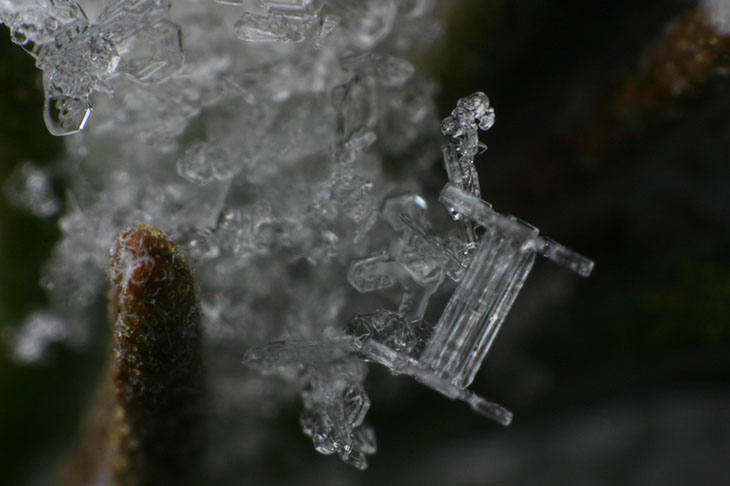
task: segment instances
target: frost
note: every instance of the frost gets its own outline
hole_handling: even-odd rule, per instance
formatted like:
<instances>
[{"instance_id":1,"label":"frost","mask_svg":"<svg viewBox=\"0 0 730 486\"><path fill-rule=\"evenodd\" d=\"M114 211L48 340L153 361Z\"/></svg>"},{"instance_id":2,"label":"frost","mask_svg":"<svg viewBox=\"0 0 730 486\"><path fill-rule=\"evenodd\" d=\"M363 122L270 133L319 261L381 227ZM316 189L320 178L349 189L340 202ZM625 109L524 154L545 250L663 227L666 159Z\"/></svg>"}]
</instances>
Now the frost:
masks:
<instances>
[{"instance_id":1,"label":"frost","mask_svg":"<svg viewBox=\"0 0 730 486\"><path fill-rule=\"evenodd\" d=\"M468 217L473 221L489 230L494 230L504 236L509 238L519 246L523 252L536 252L559 264L563 265L584 277L589 276L593 268L593 262L549 238L539 236L536 228L512 216L505 216L494 211L489 203L484 202L456 186L449 184L443 189L440 200L453 211Z\"/></svg>"},{"instance_id":2,"label":"frost","mask_svg":"<svg viewBox=\"0 0 730 486\"><path fill-rule=\"evenodd\" d=\"M111 91L108 81L121 71L141 82L160 82L179 69L182 63L181 35L179 27L165 18L169 7L164 0L116 0L109 2L94 23L90 23L85 13L74 0L49 1L47 5L28 6L13 13L0 11L0 18L8 17L12 40L21 46L35 58L37 67L44 71L43 82L45 94L44 118L49 131L55 135L69 135L84 129L93 110L90 95L94 90Z\"/></svg>"},{"instance_id":3,"label":"frost","mask_svg":"<svg viewBox=\"0 0 730 486\"><path fill-rule=\"evenodd\" d=\"M440 2L429 0L226 0L173 3L160 0L88 0L85 5L99 14L91 21L74 1L0 2L0 20L10 27L12 39L32 55L43 72L48 130L60 136L85 131L66 139L67 154L47 171L24 163L4 188L11 202L42 217L57 215L61 235L40 279L49 304L7 339L25 363L40 360L47 344L59 341L79 350L93 340L106 293L109 251L121 230L145 224L158 227L175 242L191 266L198 287L211 389L206 417L217 450L207 466L211 477L234 477L236 464L263 462L277 405L293 401L301 404L300 425L317 450L363 469L376 449L374 432L364 421L371 404L363 384L370 361L415 379L506 425L512 415L467 389L539 253L586 276L593 264L516 219L497 213L482 199L474 159L486 148L477 135L494 124L494 111L483 92L465 97L442 123L440 138L432 85L420 75L411 60L437 39ZM441 206L421 188L439 155L447 168ZM51 189L54 180L68 181L64 205ZM241 365L240 352L247 367L279 379L265 379ZM445 309L434 309L435 301L447 302ZM400 164L397 177L389 168Z\"/></svg>"},{"instance_id":4,"label":"frost","mask_svg":"<svg viewBox=\"0 0 730 486\"><path fill-rule=\"evenodd\" d=\"M346 70L355 72L359 76L371 82L379 83L386 86L395 87L401 86L407 82L414 73L414 67L408 61L390 56L386 56L375 53L368 53L355 56L350 56L344 57L341 61L341 66Z\"/></svg>"},{"instance_id":5,"label":"frost","mask_svg":"<svg viewBox=\"0 0 730 486\"><path fill-rule=\"evenodd\" d=\"M382 216L394 230L400 232L399 238L392 242L389 250L356 260L351 265L348 274L348 282L360 292L370 292L392 286L397 281L402 285L403 293L398 312L412 320L417 320L423 317L428 301L447 275L454 280L458 280L462 277L464 269L457 256L435 235L430 230L430 226L425 217L426 203L419 195L406 195L387 198L382 209Z\"/></svg>"},{"instance_id":6,"label":"frost","mask_svg":"<svg viewBox=\"0 0 730 486\"><path fill-rule=\"evenodd\" d=\"M462 234L462 255L469 254L468 259L458 260L459 251L449 252L449 246L432 233L424 217L425 203L416 195L387 199L381 214L396 232L405 230L390 251L353 261L347 280L362 293L392 286L398 280L405 290L397 312L381 310L369 315L356 315L345 329L353 338L353 346L370 360L384 365L396 374L408 374L450 398L465 401L476 411L505 425L511 422L512 414L500 406L475 395L468 390L513 303L531 270L537 252L583 276L589 276L594 263L550 239L541 237L536 228L512 216L501 215L479 197L478 181L473 159L480 146L476 128L489 129L494 121L494 114L484 93L476 93L459 101L455 110L442 122L442 132L457 144L444 146L446 166L450 181L441 193L440 200L457 220L461 220L470 231ZM459 283L434 327L422 321L428 302L442 281L445 273ZM477 241L471 223L481 226L486 230Z\"/></svg>"},{"instance_id":7,"label":"frost","mask_svg":"<svg viewBox=\"0 0 730 486\"><path fill-rule=\"evenodd\" d=\"M375 436L371 428L362 422L370 406L370 401L362 385L366 372L364 364L357 360L347 347L337 342L316 343L292 339L288 341L276 341L264 346L252 349L244 357L244 364L266 374L275 374L296 382L302 389L303 410L300 416L300 423L305 434L311 437L316 450L323 454L337 453L342 460L360 469L367 468L366 455L376 452Z\"/></svg>"},{"instance_id":8,"label":"frost","mask_svg":"<svg viewBox=\"0 0 730 486\"><path fill-rule=\"evenodd\" d=\"M284 15L262 15L246 12L234 25L238 37L243 40L254 41L299 42L304 39L303 31L305 26L304 24L296 23L289 21Z\"/></svg>"},{"instance_id":9,"label":"frost","mask_svg":"<svg viewBox=\"0 0 730 486\"><path fill-rule=\"evenodd\" d=\"M5 182L4 187L4 193L8 200L17 207L28 211L40 218L45 218L53 216L59 212L62 206L61 202L53 190L50 174L31 162L27 161L18 166Z\"/></svg>"},{"instance_id":10,"label":"frost","mask_svg":"<svg viewBox=\"0 0 730 486\"><path fill-rule=\"evenodd\" d=\"M311 17L317 14L324 4L324 0L263 0L263 3L269 13L284 15L292 17Z\"/></svg>"},{"instance_id":11,"label":"frost","mask_svg":"<svg viewBox=\"0 0 730 486\"><path fill-rule=\"evenodd\" d=\"M18 362L26 364L40 361L47 356L47 347L53 343L61 342L68 337L68 331L64 322L59 318L53 314L43 311L36 311L28 317L26 321L16 330L10 335L10 341L13 347L13 356Z\"/></svg>"},{"instance_id":12,"label":"frost","mask_svg":"<svg viewBox=\"0 0 730 486\"><path fill-rule=\"evenodd\" d=\"M495 119L494 111L490 104L488 97L483 92L476 92L468 97L460 99L456 107L447 118L442 121L441 128L443 135L448 136L453 143L443 145L441 149L445 170L450 181L454 184L477 197L481 196L478 176L474 163L474 156L484 151L488 147L479 141L478 130L487 130L491 128ZM476 244L476 237L472 223L467 220L462 223L462 236L465 240L469 250L473 249ZM460 219L458 212L451 213L455 219Z\"/></svg>"},{"instance_id":13,"label":"frost","mask_svg":"<svg viewBox=\"0 0 730 486\"><path fill-rule=\"evenodd\" d=\"M227 153L219 146L211 146L205 142L200 142L191 145L177 162L177 170L179 175L190 181L201 185L205 185L215 180L225 181L234 177L237 170L236 166L231 162Z\"/></svg>"},{"instance_id":14,"label":"frost","mask_svg":"<svg viewBox=\"0 0 730 486\"><path fill-rule=\"evenodd\" d=\"M237 35L241 40L257 42L298 43L310 36L320 40L327 36L334 28L338 22L337 17L327 16L320 19L319 13L324 4L324 0L261 0L245 4L245 13L234 23L234 28ZM235 2L223 1L222 3L233 5L244 5L244 2Z\"/></svg>"}]
</instances>

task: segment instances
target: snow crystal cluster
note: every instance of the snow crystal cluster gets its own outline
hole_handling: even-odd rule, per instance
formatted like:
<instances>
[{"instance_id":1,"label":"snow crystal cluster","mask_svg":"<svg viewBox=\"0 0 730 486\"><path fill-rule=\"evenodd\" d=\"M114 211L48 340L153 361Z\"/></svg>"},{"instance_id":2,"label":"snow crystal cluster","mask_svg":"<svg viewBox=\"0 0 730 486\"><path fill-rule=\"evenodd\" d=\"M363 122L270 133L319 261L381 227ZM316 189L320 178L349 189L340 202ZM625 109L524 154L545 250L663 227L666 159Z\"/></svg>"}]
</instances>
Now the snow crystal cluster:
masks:
<instances>
[{"instance_id":1,"label":"snow crystal cluster","mask_svg":"<svg viewBox=\"0 0 730 486\"><path fill-rule=\"evenodd\" d=\"M477 411L507 425L511 413L467 390L529 271L538 252L587 276L593 263L550 240L519 219L494 212L482 199L473 158L487 148L476 135L494 124L494 112L483 92L462 99L440 127L448 141L440 148L448 180L440 199L445 207L430 209L420 190L439 151L438 120L432 102L432 89L408 61L438 37L437 11L448 3L425 0L185 0L89 0L81 6L72 0L0 0L0 21L10 28L13 41L32 55L43 72L46 122L51 134L67 135L67 156L46 173L26 163L4 191L11 200L44 218L59 213L61 236L41 282L48 295L49 308L36 311L13 337L17 359L28 363L43 358L43 344L60 341L81 349L99 334L99 311L105 299L109 249L120 231L143 222L161 228L179 244L195 271L204 319L211 430L218 452L209 459L211 469L224 468L238 457L254 458L270 439L261 419L297 392L302 400L301 426L319 452L333 454L361 469L376 448L373 430L363 421L371 403L363 387L368 361L383 364L395 373L407 374L451 398L465 401ZM453 293L445 309L431 309L428 302L447 280ZM56 177L69 182L63 204L50 189ZM249 368L284 379L263 378ZM440 210L457 222L434 216Z\"/></svg>"}]
</instances>

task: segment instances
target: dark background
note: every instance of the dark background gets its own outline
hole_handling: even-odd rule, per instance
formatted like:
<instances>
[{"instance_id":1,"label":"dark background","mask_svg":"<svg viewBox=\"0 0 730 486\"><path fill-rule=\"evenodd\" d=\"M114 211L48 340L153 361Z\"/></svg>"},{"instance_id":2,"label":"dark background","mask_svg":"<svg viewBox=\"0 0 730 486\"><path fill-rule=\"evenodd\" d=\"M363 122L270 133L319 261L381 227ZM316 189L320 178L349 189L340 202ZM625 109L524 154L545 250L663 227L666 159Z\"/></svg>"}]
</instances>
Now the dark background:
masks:
<instances>
[{"instance_id":1,"label":"dark background","mask_svg":"<svg viewBox=\"0 0 730 486\"><path fill-rule=\"evenodd\" d=\"M637 103L628 111L618 102L632 79L651 92L652 80L646 67L666 39L671 25L679 25L696 4L688 1L622 0L607 2L528 0L462 0L448 20L445 39L419 62L419 69L440 83L439 112L445 117L459 98L479 89L488 94L497 112L496 126L482 137L490 149L478 159L483 195L500 212L512 213L540 228L543 233L595 260L596 271L585 280L548 262L538 262L472 388L475 392L504 404L516 413L513 425L505 430L409 380L374 369L367 383L373 404L367 420L378 432L379 449L365 474L316 453L297 425L298 404L273 421L280 446L270 451L268 463L252 465L259 482L295 484L447 484L704 485L726 484L730 445L730 89L725 58L687 90L648 108ZM80 356L59 348L51 365L19 368L0 353L0 484L16 484L47 463L49 446L64 443L75 429L85 393L98 370L99 352ZM4 27L0 34L0 181L25 159L45 164L61 153L62 141L49 135L43 124L40 77L31 57L10 43ZM57 234L54 220L40 221L0 202L0 330L16 325L23 315L43 301L36 282Z\"/></svg>"}]
</instances>

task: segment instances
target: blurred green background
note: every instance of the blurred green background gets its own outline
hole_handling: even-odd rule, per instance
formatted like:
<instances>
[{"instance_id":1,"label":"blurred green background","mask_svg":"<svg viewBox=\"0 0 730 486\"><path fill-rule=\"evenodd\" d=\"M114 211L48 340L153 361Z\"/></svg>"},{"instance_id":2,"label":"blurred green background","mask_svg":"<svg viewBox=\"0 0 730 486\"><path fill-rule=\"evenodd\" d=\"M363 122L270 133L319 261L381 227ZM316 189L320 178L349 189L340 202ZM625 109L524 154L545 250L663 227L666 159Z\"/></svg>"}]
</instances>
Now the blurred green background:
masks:
<instances>
[{"instance_id":1,"label":"blurred green background","mask_svg":"<svg viewBox=\"0 0 730 486\"><path fill-rule=\"evenodd\" d=\"M373 405L368 419L378 432L379 450L367 472L359 473L313 452L310 441L299 432L295 407L277 419L281 448L270 452L270 464L260 466L272 484L309 484L311 476L297 474L303 464L354 484L643 484L726 484L725 471L730 449L730 79L722 71L656 110L614 117L612 101L627 79L641 75L641 66L661 42L663 32L696 4L679 0L591 2L568 0L462 0L449 18L444 40L419 61L419 68L439 83L439 114L446 116L458 98L480 89L488 94L497 112L496 126L481 138L490 146L479 162L483 196L499 211L515 214L552 237L596 261L595 273L586 281L548 263L537 264L472 388L515 411L515 425L504 430L414 383L373 369L369 383ZM98 360L96 354L77 355L58 347L52 364L19 368L0 352L0 484L21 484L48 461L48 452L71 437ZM49 135L43 123L40 77L31 57L10 43L5 28L0 33L0 181L25 159L44 165L62 153L62 140ZM0 332L14 327L28 311L43 303L38 277L58 233L55 219L39 220L15 209L0 198Z\"/></svg>"}]
</instances>

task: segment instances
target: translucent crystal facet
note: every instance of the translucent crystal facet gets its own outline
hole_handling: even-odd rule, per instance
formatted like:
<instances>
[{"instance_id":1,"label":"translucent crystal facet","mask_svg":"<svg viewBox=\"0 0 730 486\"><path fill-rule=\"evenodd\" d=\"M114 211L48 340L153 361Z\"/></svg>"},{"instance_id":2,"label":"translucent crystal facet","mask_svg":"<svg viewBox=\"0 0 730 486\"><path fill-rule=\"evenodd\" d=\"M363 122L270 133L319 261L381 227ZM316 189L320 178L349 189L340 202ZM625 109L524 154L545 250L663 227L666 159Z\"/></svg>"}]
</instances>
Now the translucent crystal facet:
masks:
<instances>
[{"instance_id":1,"label":"translucent crystal facet","mask_svg":"<svg viewBox=\"0 0 730 486\"><path fill-rule=\"evenodd\" d=\"M168 78L180 69L183 63L182 38L180 27L167 19L162 18L157 21L148 25L145 29L126 39L123 46L122 65L123 71L143 83L151 83L160 82Z\"/></svg>"},{"instance_id":2,"label":"translucent crystal facet","mask_svg":"<svg viewBox=\"0 0 730 486\"><path fill-rule=\"evenodd\" d=\"M534 261L534 251L522 251L520 243L509 240L497 234L483 236L464 277L448 303L435 327L435 331L426 347L422 361L445 379L462 388L469 386L480 366L513 302L531 269Z\"/></svg>"},{"instance_id":3,"label":"translucent crystal facet","mask_svg":"<svg viewBox=\"0 0 730 486\"><path fill-rule=\"evenodd\" d=\"M303 17L307 17L315 15L321 9L325 2L325 0L263 0L263 4L267 7L268 12L276 14L294 17L302 16Z\"/></svg>"},{"instance_id":4,"label":"translucent crystal facet","mask_svg":"<svg viewBox=\"0 0 730 486\"><path fill-rule=\"evenodd\" d=\"M423 317L430 298L441 284L446 275L455 280L461 279L464 270L462 263L450 250L446 244L430 231L430 226L425 214L427 207L425 202L420 196L408 194L400 196L386 198L380 215L399 235L386 252L381 252L352 262L348 275L348 282L360 292L369 292L385 288L399 282L403 290L399 311L413 321Z\"/></svg>"},{"instance_id":5,"label":"translucent crystal facet","mask_svg":"<svg viewBox=\"0 0 730 486\"><path fill-rule=\"evenodd\" d=\"M179 174L186 179L197 184L205 185L215 180L223 181L231 179L235 175L237 168L232 162L226 152L218 146L212 146L204 142L199 142L190 146L180 158L177 163L177 169Z\"/></svg>"},{"instance_id":6,"label":"translucent crystal facet","mask_svg":"<svg viewBox=\"0 0 730 486\"><path fill-rule=\"evenodd\" d=\"M594 266L593 262L549 238L540 236L536 228L512 216L505 216L494 211L491 205L477 198L456 186L448 184L441 193L441 200L449 209L468 215L475 222L486 228L495 228L501 233L517 241L522 241L525 250L535 251L558 264L566 267L584 277L589 276Z\"/></svg>"},{"instance_id":7,"label":"translucent crystal facet","mask_svg":"<svg viewBox=\"0 0 730 486\"><path fill-rule=\"evenodd\" d=\"M304 38L301 31L297 25L282 15L261 15L249 12L245 12L239 20L235 23L234 27L238 37L243 40L252 41L260 41L269 42L273 41L282 43L291 42L301 42Z\"/></svg>"}]
</instances>

